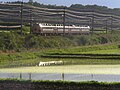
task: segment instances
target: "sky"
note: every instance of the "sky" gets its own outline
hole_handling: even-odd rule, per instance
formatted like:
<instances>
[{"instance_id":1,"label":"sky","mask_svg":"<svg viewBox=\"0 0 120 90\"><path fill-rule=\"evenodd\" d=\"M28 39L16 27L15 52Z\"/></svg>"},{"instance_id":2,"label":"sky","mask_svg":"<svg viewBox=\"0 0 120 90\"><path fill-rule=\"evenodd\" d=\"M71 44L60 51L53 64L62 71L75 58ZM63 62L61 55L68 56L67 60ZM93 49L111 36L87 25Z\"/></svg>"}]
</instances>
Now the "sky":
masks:
<instances>
[{"instance_id":1,"label":"sky","mask_svg":"<svg viewBox=\"0 0 120 90\"><path fill-rule=\"evenodd\" d=\"M120 8L120 0L34 0L32 1L36 1L42 4L46 4L59 5L70 6L72 4L79 4L88 5L86 4L92 5L96 4L102 6L106 6L110 8ZM4 1L6 2L9 1L18 1L16 0L0 0L1 1L5 2ZM30 0L24 0L23 1L27 2ZM21 1L23 0L18 0Z\"/></svg>"}]
</instances>

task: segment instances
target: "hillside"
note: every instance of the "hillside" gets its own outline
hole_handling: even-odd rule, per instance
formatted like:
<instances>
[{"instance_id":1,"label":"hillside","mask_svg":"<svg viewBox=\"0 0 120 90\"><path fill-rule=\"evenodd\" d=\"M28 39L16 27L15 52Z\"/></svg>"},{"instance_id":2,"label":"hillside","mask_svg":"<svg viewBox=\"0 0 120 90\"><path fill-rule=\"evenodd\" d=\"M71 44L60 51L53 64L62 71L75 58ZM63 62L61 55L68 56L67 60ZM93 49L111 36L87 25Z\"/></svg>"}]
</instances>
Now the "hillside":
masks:
<instances>
[{"instance_id":1,"label":"hillside","mask_svg":"<svg viewBox=\"0 0 120 90\"><path fill-rule=\"evenodd\" d=\"M43 36L31 34L25 34L22 36L19 34L15 32L1 32L0 35L0 50L3 51L12 50L17 51L33 49L37 49L54 48L61 48L74 46L78 46L95 45L100 44L113 43L118 42L120 41L120 37L119 33L120 33L119 31L115 31L111 34L112 33L104 34L105 33L101 34L95 34L95 32L92 36L91 34L87 35L69 35L62 37L64 36Z\"/></svg>"},{"instance_id":2,"label":"hillside","mask_svg":"<svg viewBox=\"0 0 120 90\"><path fill-rule=\"evenodd\" d=\"M120 38L119 33L120 35L119 28L119 22L118 22L120 18L115 16L110 19L109 15L106 19L106 16L102 14L100 14L105 12L117 15L120 14L120 9L111 9L107 7L103 6L93 5L87 5L85 6L80 4L76 4L69 6L71 7L65 7L67 8L65 20L66 20L65 25L70 24L74 25L75 23L79 25L90 25L92 32L93 30L98 30L99 28L100 33L96 34L82 35L77 35L75 36L69 35L62 37L64 36L48 36L46 37L32 34L28 34L30 26L32 23L31 19L34 18L34 23L38 22L56 23L62 24L63 20L61 17L62 14L58 14L58 13L63 13L63 11L61 12L61 11L56 14L56 10L58 7L60 11L60 8L64 9L63 8L64 6L49 5L45 5L35 2L33 2L32 6L42 7L41 13L40 11L39 13L40 9L37 8L33 9L33 7L29 13L29 10L27 9L31 9L27 6L26 8L26 4L30 4L28 1L28 3L24 3L23 10L23 14L22 19L24 20L19 19L21 18L21 14L19 18L18 15L18 11L21 9L15 9L14 5L10 5L6 4L7 5L1 4L2 11L5 15L7 11L10 14L5 16L7 17L0 17L4 20L0 22L2 26L7 24L8 25L10 26L14 24L19 25L21 23L23 23L24 27L23 28L22 27L24 36L20 36L16 31L11 31L7 33L5 32L1 32L0 35L0 50L3 51L11 50L15 51L19 51L33 49L52 48L61 48L71 46L79 46L90 45L103 44L110 43L119 42ZM91 11L89 10L97 11L95 12L97 13L91 12L85 12L85 14L76 14L78 13L82 13L85 11L79 12L80 10ZM82 15L86 15L89 17L84 17L83 21L81 18L75 18L79 16L82 17L84 16ZM91 17L96 17L89 22L87 18L93 18ZM9 3L22 3L19 1L15 2L6 2ZM36 12L35 13L35 15L33 14L28 14L32 11ZM107 34L103 33L105 30L109 32ZM52 12L54 12L55 14L56 15L48 14ZM109 19L109 20L105 22L104 20L101 21L102 18L106 20ZM49 8L48 12L47 10L46 12L45 9L42 8ZM9 10L10 8L16 10L10 11ZM52 11L51 11L50 7L51 8L56 8ZM111 23L115 20L117 20L116 23ZM70 8L73 11L69 11ZM97 14L98 10L101 13L98 13ZM37 14L40 14L40 16L37 16ZM93 14L94 13L94 16L92 16ZM17 29L20 30L20 29L21 28ZM3 30L1 29L0 29L1 31ZM6 12L4 11L7 10ZM75 13L74 11L75 9ZM98 19L99 17L99 21ZM9 23L8 21L9 19Z\"/></svg>"},{"instance_id":3,"label":"hillside","mask_svg":"<svg viewBox=\"0 0 120 90\"><path fill-rule=\"evenodd\" d=\"M114 15L118 15L119 17L120 13L120 8L110 8L106 6L101 6L94 4L96 5L87 5L77 4L73 4L70 6L64 6L50 5L51 4L48 5L42 4L35 1L35 2L32 3L32 4L28 2L26 3L27 2L23 2L26 4L30 4L37 7L47 8L51 8L54 9L59 8L63 9L65 7L69 9L83 10L90 11L88 10L93 10L105 13L110 13ZM19 1L15 1L17 2L6 2L9 3L20 3L18 4L22 3Z\"/></svg>"}]
</instances>

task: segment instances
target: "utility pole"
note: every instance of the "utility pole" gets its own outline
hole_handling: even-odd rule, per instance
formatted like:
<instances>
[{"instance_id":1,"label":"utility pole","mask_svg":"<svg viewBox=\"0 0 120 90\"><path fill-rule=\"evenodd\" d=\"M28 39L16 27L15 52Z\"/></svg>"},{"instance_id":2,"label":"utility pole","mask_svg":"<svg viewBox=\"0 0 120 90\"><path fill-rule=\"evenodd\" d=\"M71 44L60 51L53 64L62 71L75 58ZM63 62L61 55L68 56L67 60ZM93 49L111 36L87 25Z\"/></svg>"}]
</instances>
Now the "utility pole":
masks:
<instances>
[{"instance_id":1,"label":"utility pole","mask_svg":"<svg viewBox=\"0 0 120 90\"><path fill-rule=\"evenodd\" d=\"M105 25L106 28L106 33L107 35L108 25L108 20L106 18L105 23L106 27Z\"/></svg>"},{"instance_id":2,"label":"utility pole","mask_svg":"<svg viewBox=\"0 0 120 90\"><path fill-rule=\"evenodd\" d=\"M91 27L92 25L91 29L92 27L91 31L92 29L92 33L93 35L94 27L94 12L93 10L92 19L92 24Z\"/></svg>"},{"instance_id":3,"label":"utility pole","mask_svg":"<svg viewBox=\"0 0 120 90\"><path fill-rule=\"evenodd\" d=\"M32 10L30 8L30 35L32 32Z\"/></svg>"},{"instance_id":4,"label":"utility pole","mask_svg":"<svg viewBox=\"0 0 120 90\"><path fill-rule=\"evenodd\" d=\"M113 31L113 16L111 14L111 35Z\"/></svg>"},{"instance_id":5,"label":"utility pole","mask_svg":"<svg viewBox=\"0 0 120 90\"><path fill-rule=\"evenodd\" d=\"M21 12L20 10L21 16L20 14L21 18L21 36L23 33L23 0L22 0L21 5Z\"/></svg>"},{"instance_id":6,"label":"utility pole","mask_svg":"<svg viewBox=\"0 0 120 90\"><path fill-rule=\"evenodd\" d=\"M32 15L33 17L32 12L32 7L30 10L30 33L31 35L32 31L33 20ZM30 5L33 5L33 0L29 0Z\"/></svg>"},{"instance_id":7,"label":"utility pole","mask_svg":"<svg viewBox=\"0 0 120 90\"><path fill-rule=\"evenodd\" d=\"M63 36L65 36L65 8L64 6L63 13Z\"/></svg>"}]
</instances>

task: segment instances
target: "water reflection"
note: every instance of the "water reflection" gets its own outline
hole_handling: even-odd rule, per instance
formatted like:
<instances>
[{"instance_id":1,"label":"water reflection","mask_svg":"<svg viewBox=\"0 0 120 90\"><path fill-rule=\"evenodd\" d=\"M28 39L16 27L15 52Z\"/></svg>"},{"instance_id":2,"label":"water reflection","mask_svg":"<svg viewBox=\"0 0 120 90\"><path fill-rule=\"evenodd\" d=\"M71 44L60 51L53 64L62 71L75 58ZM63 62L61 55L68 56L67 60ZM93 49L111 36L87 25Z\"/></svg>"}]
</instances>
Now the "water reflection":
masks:
<instances>
[{"instance_id":1,"label":"water reflection","mask_svg":"<svg viewBox=\"0 0 120 90\"><path fill-rule=\"evenodd\" d=\"M19 79L23 79L30 80L28 79L37 80L59 80L74 81L78 81L76 82L83 81L91 81L95 80L93 81L106 82L120 82L120 75L105 74L67 74L53 73L0 73L0 78L13 78L17 79L15 78ZM63 76L64 74L64 78Z\"/></svg>"}]
</instances>

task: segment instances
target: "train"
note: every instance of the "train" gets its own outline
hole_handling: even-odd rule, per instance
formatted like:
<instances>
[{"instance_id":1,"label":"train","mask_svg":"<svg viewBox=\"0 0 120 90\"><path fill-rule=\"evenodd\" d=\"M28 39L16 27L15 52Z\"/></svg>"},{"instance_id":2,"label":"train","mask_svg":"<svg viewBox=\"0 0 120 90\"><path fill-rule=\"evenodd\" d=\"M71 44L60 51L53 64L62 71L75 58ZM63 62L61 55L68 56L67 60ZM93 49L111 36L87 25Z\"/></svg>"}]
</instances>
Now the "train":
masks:
<instances>
[{"instance_id":1,"label":"train","mask_svg":"<svg viewBox=\"0 0 120 90\"><path fill-rule=\"evenodd\" d=\"M74 35L81 34L89 34L90 32L90 26L76 26L74 25L64 26L61 24L57 24L55 25L43 23L39 23L37 24L33 24L32 26L32 30L30 31L34 34L47 35L60 35L67 34L65 35L70 34Z\"/></svg>"}]
</instances>

